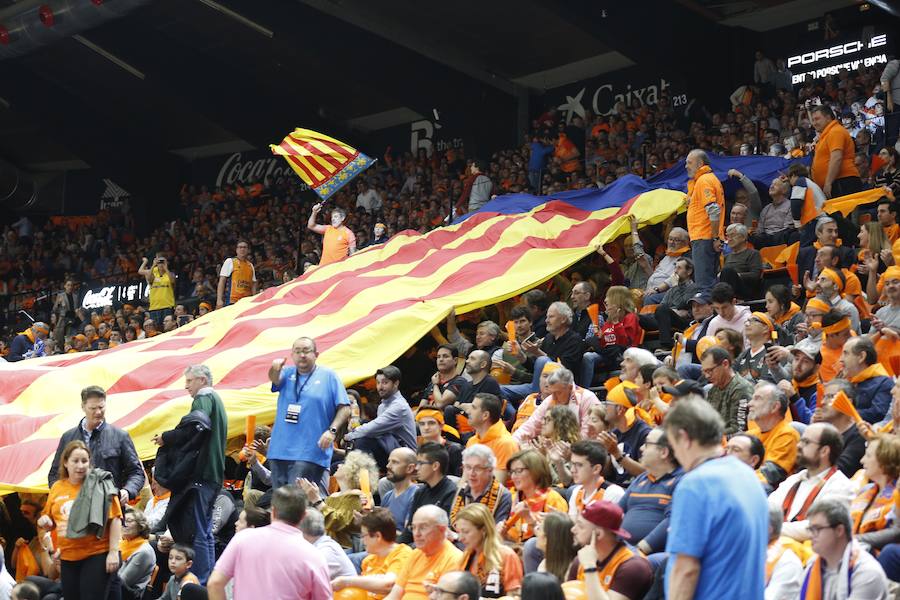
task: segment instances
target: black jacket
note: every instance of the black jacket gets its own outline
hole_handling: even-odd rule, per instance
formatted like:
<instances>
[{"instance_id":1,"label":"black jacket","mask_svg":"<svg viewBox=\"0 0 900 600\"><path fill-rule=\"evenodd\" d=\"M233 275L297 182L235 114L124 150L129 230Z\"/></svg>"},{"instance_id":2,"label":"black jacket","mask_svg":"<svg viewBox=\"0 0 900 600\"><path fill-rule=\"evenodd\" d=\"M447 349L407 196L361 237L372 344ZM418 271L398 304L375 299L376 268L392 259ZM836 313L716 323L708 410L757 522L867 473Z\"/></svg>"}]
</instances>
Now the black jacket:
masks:
<instances>
[{"instance_id":1,"label":"black jacket","mask_svg":"<svg viewBox=\"0 0 900 600\"><path fill-rule=\"evenodd\" d=\"M184 415L175 429L162 433L163 444L157 454L155 466L155 478L162 485L173 492L177 492L189 486L195 479L194 474L198 462L204 454L212 427L210 418L204 411L196 410Z\"/></svg>"},{"instance_id":2,"label":"black jacket","mask_svg":"<svg viewBox=\"0 0 900 600\"><path fill-rule=\"evenodd\" d=\"M110 472L117 487L128 491L130 498L137 498L145 482L145 474L134 445L128 433L104 421L103 425L92 432L89 444L92 466ZM64 449L70 442L83 439L81 423L75 427L65 432L62 436L48 474L48 485L52 486L58 479L59 462Z\"/></svg>"}]
</instances>

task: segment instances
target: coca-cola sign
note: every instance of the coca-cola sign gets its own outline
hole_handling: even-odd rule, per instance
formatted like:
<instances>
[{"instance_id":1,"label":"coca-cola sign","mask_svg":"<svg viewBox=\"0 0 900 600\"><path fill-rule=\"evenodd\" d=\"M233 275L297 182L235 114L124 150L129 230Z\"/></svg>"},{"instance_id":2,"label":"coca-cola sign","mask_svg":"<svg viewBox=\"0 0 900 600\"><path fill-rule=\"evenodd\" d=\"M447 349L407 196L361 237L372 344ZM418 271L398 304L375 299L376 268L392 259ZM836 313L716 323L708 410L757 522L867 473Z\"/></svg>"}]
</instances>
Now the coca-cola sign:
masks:
<instances>
[{"instance_id":1,"label":"coca-cola sign","mask_svg":"<svg viewBox=\"0 0 900 600\"><path fill-rule=\"evenodd\" d=\"M108 306L117 306L126 303L143 301L148 295L149 288L145 280L125 283L108 285L87 290L82 300L82 307L86 309L93 309L102 308Z\"/></svg>"},{"instance_id":2,"label":"coca-cola sign","mask_svg":"<svg viewBox=\"0 0 900 600\"><path fill-rule=\"evenodd\" d=\"M265 155L259 152L238 152L230 155L221 164L215 180L215 187L219 188L228 185L233 185L237 183L245 184L259 182L268 187L284 176L293 176L293 172L281 156ZM302 189L308 189L305 183Z\"/></svg>"}]
</instances>

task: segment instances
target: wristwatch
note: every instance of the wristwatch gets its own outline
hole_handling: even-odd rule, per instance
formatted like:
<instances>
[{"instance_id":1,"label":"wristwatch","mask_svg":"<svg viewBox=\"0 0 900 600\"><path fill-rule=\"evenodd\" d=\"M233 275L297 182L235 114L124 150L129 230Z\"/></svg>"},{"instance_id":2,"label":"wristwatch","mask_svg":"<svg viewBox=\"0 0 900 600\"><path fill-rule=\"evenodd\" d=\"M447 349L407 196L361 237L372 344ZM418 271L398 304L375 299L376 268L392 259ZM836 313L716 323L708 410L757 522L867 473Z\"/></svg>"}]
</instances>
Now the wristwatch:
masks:
<instances>
[{"instance_id":1,"label":"wristwatch","mask_svg":"<svg viewBox=\"0 0 900 600\"><path fill-rule=\"evenodd\" d=\"M591 573L599 571L597 570L599 569L595 566L591 567L585 567L583 570L584 573Z\"/></svg>"},{"instance_id":2,"label":"wristwatch","mask_svg":"<svg viewBox=\"0 0 900 600\"><path fill-rule=\"evenodd\" d=\"M336 435L337 431L337 428L333 427L330 427L329 430L333 435Z\"/></svg>"}]
</instances>

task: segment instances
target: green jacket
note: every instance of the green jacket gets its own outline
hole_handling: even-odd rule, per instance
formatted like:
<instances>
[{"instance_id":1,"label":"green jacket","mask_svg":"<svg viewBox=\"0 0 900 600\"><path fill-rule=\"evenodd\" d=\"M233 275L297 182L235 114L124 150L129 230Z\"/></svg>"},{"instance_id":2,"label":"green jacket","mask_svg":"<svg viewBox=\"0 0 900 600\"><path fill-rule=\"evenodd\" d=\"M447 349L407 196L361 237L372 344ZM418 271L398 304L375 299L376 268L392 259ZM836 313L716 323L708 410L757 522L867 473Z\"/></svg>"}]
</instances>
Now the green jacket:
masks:
<instances>
[{"instance_id":1,"label":"green jacket","mask_svg":"<svg viewBox=\"0 0 900 600\"><path fill-rule=\"evenodd\" d=\"M104 537L113 496L118 497L118 489L115 484L112 475L107 471L97 468L93 468L88 472L75 500L72 505L68 523L66 537L70 539L81 538L94 534L98 540Z\"/></svg>"},{"instance_id":2,"label":"green jacket","mask_svg":"<svg viewBox=\"0 0 900 600\"><path fill-rule=\"evenodd\" d=\"M713 385L710 389L707 398L710 404L719 412L725 423L725 435L729 435L743 431L746 431L748 422L748 405L754 390L753 385L736 373L724 390Z\"/></svg>"},{"instance_id":3,"label":"green jacket","mask_svg":"<svg viewBox=\"0 0 900 600\"><path fill-rule=\"evenodd\" d=\"M208 415L212 426L207 447L207 454L199 460L195 473L195 481L211 483L221 487L224 481L225 453L228 424L226 410L218 394L210 386L199 390L192 403L191 411L200 410Z\"/></svg>"}]
</instances>

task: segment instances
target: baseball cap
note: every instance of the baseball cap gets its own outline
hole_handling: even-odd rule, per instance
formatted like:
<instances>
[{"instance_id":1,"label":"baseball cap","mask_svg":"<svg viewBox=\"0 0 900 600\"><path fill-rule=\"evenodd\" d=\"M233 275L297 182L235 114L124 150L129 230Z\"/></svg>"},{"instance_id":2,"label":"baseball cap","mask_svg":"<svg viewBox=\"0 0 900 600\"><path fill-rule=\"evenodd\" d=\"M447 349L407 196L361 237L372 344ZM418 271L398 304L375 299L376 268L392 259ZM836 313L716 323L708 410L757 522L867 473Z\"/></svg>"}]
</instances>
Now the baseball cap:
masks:
<instances>
[{"instance_id":1,"label":"baseball cap","mask_svg":"<svg viewBox=\"0 0 900 600\"><path fill-rule=\"evenodd\" d=\"M711 303L711 297L709 292L703 291L704 292L699 292L690 298L689 302L695 302L707 305Z\"/></svg>"},{"instance_id":2,"label":"baseball cap","mask_svg":"<svg viewBox=\"0 0 900 600\"><path fill-rule=\"evenodd\" d=\"M677 398L683 397L693 393L705 397L704 387L697 381L690 379L685 379L678 382L673 386L663 386L663 391Z\"/></svg>"},{"instance_id":3,"label":"baseball cap","mask_svg":"<svg viewBox=\"0 0 900 600\"><path fill-rule=\"evenodd\" d=\"M791 349L791 353L799 352L804 354L812 360L815 360L821 349L821 342L817 342L808 337L799 342Z\"/></svg>"},{"instance_id":4,"label":"baseball cap","mask_svg":"<svg viewBox=\"0 0 900 600\"><path fill-rule=\"evenodd\" d=\"M602 500L593 502L586 506L580 515L586 520L599 527L610 530L619 537L627 539L632 536L629 532L621 528L624 514L618 504L611 502Z\"/></svg>"}]
</instances>

